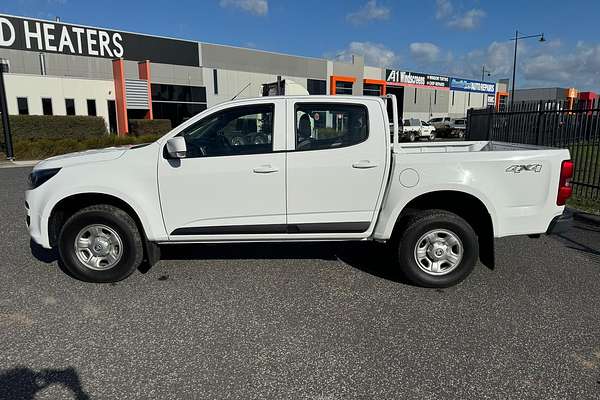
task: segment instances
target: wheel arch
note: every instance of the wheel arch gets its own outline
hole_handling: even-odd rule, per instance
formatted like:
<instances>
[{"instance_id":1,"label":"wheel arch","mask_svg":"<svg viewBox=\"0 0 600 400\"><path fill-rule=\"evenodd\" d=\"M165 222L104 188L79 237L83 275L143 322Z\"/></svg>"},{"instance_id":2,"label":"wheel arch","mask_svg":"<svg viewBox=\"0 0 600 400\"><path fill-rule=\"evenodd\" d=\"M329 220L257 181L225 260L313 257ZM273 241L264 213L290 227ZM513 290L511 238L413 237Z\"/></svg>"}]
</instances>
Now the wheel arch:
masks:
<instances>
[{"instance_id":1,"label":"wheel arch","mask_svg":"<svg viewBox=\"0 0 600 400\"><path fill-rule=\"evenodd\" d=\"M490 268L494 268L494 225L493 216L484 202L475 195L461 191L453 190L440 190L422 194L410 200L403 208L397 218L394 228L394 233L401 229L402 224L406 217L420 211L430 209L438 209L451 212L466 220L473 228L478 236L480 248L480 252L479 256L481 261Z\"/></svg>"},{"instance_id":2,"label":"wheel arch","mask_svg":"<svg viewBox=\"0 0 600 400\"><path fill-rule=\"evenodd\" d=\"M87 192L85 193L78 193L69 195L61 199L54 204L50 212L47 222L47 232L50 245L54 247L57 243L60 230L63 225L69 217L79 210L88 206L98 204L106 204L114 206L121 209L129 214L134 220L143 239L147 241L146 230L139 213L128 202L117 196L111 194L96 192Z\"/></svg>"}]
</instances>

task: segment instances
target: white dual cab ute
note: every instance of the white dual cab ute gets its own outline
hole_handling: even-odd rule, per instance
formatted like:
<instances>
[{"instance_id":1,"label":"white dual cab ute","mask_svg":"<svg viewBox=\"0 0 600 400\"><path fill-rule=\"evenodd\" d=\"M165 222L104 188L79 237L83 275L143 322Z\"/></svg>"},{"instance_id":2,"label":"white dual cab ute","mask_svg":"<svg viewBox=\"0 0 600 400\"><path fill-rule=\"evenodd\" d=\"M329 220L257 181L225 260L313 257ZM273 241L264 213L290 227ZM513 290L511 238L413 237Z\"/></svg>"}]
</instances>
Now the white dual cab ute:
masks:
<instances>
[{"instance_id":1,"label":"white dual cab ute","mask_svg":"<svg viewBox=\"0 0 600 400\"><path fill-rule=\"evenodd\" d=\"M221 243L271 241L375 241L388 243L398 268L408 281L427 287L446 287L462 281L472 270L479 256L486 265L493 262L493 238L515 235L537 235L563 229L570 219L563 215L565 201L571 193L572 164L567 150L482 141L400 144L398 140L398 118L395 97L319 96L288 96L237 100L217 105L193 117L157 141L143 145L87 151L50 158L37 164L30 175L30 188L26 193L27 222L32 239L45 248L57 247L65 269L77 279L94 282L114 282L128 277L143 262L153 264L160 258L160 246L175 243ZM250 127L267 140L231 142L241 127ZM392 140L385 101L392 102Z\"/></svg>"}]
</instances>

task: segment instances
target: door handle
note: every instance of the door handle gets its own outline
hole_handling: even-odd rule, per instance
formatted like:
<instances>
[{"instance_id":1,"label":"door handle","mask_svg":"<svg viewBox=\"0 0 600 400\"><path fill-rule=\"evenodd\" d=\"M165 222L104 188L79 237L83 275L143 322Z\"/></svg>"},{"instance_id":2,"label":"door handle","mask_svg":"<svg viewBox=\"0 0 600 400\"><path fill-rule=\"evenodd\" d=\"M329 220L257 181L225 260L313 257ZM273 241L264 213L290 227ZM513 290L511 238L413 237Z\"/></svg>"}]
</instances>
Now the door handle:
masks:
<instances>
[{"instance_id":1,"label":"door handle","mask_svg":"<svg viewBox=\"0 0 600 400\"><path fill-rule=\"evenodd\" d=\"M369 160L362 160L352 164L353 169L354 168L361 169L366 169L373 168L377 167L377 164L373 163Z\"/></svg>"},{"instance_id":2,"label":"door handle","mask_svg":"<svg viewBox=\"0 0 600 400\"><path fill-rule=\"evenodd\" d=\"M258 167L255 167L253 170L254 173L259 173L264 174L278 172L279 170L278 168L273 166L269 164L265 165L262 165Z\"/></svg>"}]
</instances>

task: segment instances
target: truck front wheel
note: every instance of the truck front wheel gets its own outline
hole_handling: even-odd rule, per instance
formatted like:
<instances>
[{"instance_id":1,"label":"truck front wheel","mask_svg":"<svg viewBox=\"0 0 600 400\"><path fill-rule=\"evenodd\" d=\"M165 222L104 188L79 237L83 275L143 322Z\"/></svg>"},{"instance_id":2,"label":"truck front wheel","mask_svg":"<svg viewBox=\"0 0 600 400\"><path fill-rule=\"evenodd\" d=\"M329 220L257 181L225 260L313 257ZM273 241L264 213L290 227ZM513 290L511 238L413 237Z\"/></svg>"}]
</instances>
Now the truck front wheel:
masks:
<instances>
[{"instance_id":1,"label":"truck front wheel","mask_svg":"<svg viewBox=\"0 0 600 400\"><path fill-rule=\"evenodd\" d=\"M141 263L143 256L143 245L141 236L135 222L129 214L114 206L102 204L89 206L80 210L67 219L60 232L58 245L60 257L66 270L74 277L84 281L101 283L119 281L131 275Z\"/></svg>"},{"instance_id":2,"label":"truck front wheel","mask_svg":"<svg viewBox=\"0 0 600 400\"><path fill-rule=\"evenodd\" d=\"M479 255L478 238L471 226L462 218L455 214L444 210L426 210L409 216L403 224L396 243L398 263L401 271L407 280L416 285L427 287L450 287L464 280L472 271Z\"/></svg>"}]
</instances>

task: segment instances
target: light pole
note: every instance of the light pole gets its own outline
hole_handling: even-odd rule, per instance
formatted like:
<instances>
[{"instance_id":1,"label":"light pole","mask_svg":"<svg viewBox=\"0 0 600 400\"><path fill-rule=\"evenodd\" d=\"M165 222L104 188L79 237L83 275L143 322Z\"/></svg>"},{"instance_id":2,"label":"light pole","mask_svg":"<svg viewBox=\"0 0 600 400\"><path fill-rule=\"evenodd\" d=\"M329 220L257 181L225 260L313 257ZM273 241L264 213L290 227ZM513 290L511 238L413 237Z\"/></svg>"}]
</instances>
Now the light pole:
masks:
<instances>
[{"instance_id":1,"label":"light pole","mask_svg":"<svg viewBox=\"0 0 600 400\"><path fill-rule=\"evenodd\" d=\"M487 76L490 77L492 71L488 70L487 70L485 65L482 65L482 74L481 81L484 81L484 79L487 72Z\"/></svg>"},{"instance_id":2,"label":"light pole","mask_svg":"<svg viewBox=\"0 0 600 400\"><path fill-rule=\"evenodd\" d=\"M2 115L2 122L4 134L6 155L7 159L12 160L14 157L12 142L12 138L10 128L8 112L8 108L4 80L4 72L8 72L8 64L4 59L0 59L0 112Z\"/></svg>"},{"instance_id":3,"label":"light pole","mask_svg":"<svg viewBox=\"0 0 600 400\"><path fill-rule=\"evenodd\" d=\"M534 35L520 36L519 30L516 30L515 37L511 39L515 41L514 48L513 70L512 77L511 103L511 107L514 103L515 87L516 71L518 40L532 38L539 38L540 43L546 41L543 33Z\"/></svg>"}]
</instances>

